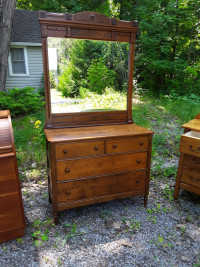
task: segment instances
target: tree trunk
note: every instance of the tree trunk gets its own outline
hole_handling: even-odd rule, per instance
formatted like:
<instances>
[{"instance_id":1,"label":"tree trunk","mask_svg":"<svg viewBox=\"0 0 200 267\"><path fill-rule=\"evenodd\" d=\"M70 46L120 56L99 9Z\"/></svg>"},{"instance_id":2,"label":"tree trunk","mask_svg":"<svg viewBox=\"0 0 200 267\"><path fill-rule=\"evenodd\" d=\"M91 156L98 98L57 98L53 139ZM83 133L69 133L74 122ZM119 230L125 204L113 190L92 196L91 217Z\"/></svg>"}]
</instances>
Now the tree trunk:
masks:
<instances>
[{"instance_id":1,"label":"tree trunk","mask_svg":"<svg viewBox=\"0 0 200 267\"><path fill-rule=\"evenodd\" d=\"M0 50L0 91L5 91L6 80L6 76L8 63L8 58L10 42L12 29L12 25L14 13L16 5L16 0L0 0Z\"/></svg>"}]
</instances>

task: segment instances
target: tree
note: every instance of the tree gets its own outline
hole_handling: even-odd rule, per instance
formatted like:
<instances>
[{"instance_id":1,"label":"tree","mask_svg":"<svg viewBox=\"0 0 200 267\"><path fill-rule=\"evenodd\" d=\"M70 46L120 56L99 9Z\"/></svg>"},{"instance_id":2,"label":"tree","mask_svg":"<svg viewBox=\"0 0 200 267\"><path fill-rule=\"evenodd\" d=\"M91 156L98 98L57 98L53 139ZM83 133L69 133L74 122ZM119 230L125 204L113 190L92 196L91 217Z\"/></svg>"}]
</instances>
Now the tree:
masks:
<instances>
[{"instance_id":1,"label":"tree","mask_svg":"<svg viewBox=\"0 0 200 267\"><path fill-rule=\"evenodd\" d=\"M8 61L9 48L11 36L12 28L12 22L13 20L14 12L16 5L16 0L8 0L10 1L4 0L0 0L0 37L1 35L0 42L0 91L5 91L6 78Z\"/></svg>"}]
</instances>

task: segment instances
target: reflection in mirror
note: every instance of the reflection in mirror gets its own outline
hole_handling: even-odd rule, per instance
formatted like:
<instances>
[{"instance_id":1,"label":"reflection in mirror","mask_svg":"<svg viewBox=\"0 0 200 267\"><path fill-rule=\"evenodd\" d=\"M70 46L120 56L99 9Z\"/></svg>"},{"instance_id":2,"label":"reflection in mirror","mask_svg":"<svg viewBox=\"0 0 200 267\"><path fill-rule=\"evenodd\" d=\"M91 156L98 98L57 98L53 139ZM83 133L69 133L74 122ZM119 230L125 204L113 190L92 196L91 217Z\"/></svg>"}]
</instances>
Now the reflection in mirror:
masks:
<instances>
[{"instance_id":1,"label":"reflection in mirror","mask_svg":"<svg viewBox=\"0 0 200 267\"><path fill-rule=\"evenodd\" d=\"M127 92L128 70L128 60L129 44L127 43L88 40L56 38L48 38L49 69L50 77L51 101L51 105L52 113L62 113L85 112L123 110L127 110Z\"/></svg>"}]
</instances>

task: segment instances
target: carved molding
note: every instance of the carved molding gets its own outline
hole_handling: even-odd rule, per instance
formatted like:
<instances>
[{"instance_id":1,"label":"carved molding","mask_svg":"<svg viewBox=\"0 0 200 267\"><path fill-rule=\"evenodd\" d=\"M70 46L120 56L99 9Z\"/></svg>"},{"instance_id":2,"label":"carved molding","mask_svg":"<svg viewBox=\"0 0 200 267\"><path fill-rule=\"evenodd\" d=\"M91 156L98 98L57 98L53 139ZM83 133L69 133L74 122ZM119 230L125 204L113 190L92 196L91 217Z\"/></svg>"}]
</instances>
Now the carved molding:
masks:
<instances>
[{"instance_id":1,"label":"carved molding","mask_svg":"<svg viewBox=\"0 0 200 267\"><path fill-rule=\"evenodd\" d=\"M48 26L47 28L48 30L57 31L66 31L66 27L54 27Z\"/></svg>"}]
</instances>

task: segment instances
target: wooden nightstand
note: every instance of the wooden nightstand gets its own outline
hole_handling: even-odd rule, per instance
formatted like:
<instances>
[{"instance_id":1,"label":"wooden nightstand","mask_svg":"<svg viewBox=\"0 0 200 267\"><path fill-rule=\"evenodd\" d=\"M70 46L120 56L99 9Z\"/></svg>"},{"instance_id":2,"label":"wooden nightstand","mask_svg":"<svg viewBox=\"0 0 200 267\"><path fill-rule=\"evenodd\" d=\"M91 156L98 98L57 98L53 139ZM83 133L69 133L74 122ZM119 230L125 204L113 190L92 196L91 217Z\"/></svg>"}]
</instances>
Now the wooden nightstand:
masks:
<instances>
[{"instance_id":1,"label":"wooden nightstand","mask_svg":"<svg viewBox=\"0 0 200 267\"><path fill-rule=\"evenodd\" d=\"M174 197L175 201L178 198L180 189L181 188L200 195L200 113L194 119L181 126L185 129L185 133L181 136L180 149L181 154L180 155L179 165L178 170L175 188Z\"/></svg>"}]
</instances>

